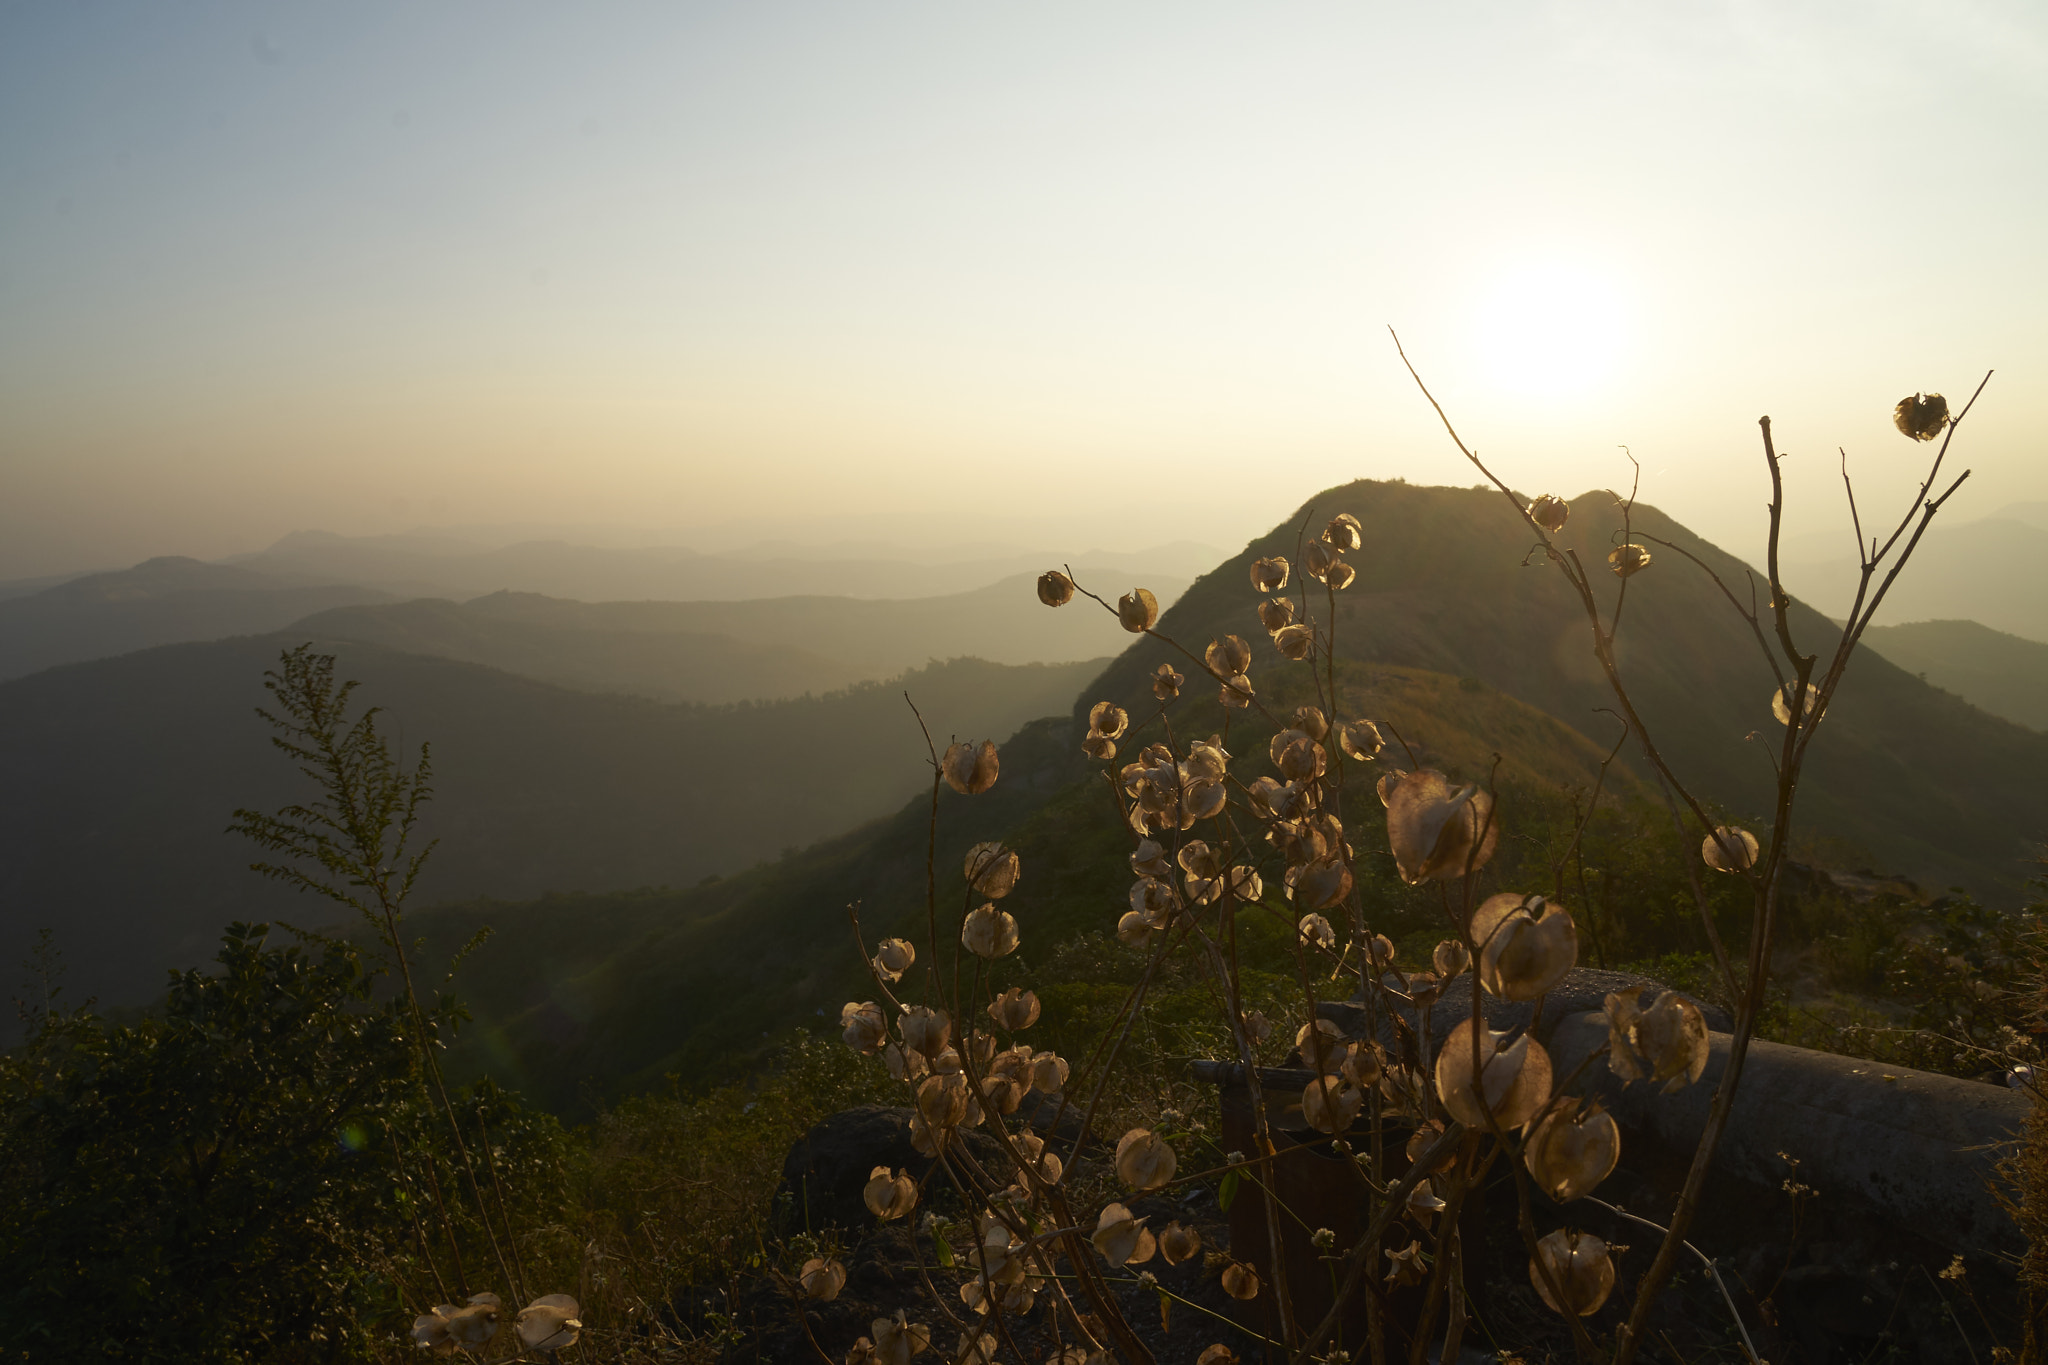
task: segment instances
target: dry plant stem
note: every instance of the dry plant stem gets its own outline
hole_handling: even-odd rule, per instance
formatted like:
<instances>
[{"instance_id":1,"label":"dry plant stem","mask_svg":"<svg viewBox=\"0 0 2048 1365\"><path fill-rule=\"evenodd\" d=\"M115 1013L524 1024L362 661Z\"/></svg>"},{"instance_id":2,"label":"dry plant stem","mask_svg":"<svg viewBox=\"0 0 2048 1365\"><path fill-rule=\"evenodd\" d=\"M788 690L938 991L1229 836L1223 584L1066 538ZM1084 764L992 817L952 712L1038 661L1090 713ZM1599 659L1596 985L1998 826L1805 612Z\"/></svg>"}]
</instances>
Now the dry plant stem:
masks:
<instances>
[{"instance_id":1,"label":"dry plant stem","mask_svg":"<svg viewBox=\"0 0 2048 1365\"><path fill-rule=\"evenodd\" d=\"M943 769L928 727L906 690L904 698L918 722L926 743L933 774L928 823L928 838L926 868L929 958L926 971L928 999L935 997L939 990L938 967L939 957L936 912L936 887L935 856L940 792L943 781Z\"/></svg>"},{"instance_id":2,"label":"dry plant stem","mask_svg":"<svg viewBox=\"0 0 2048 1365\"><path fill-rule=\"evenodd\" d=\"M1708 1257L1689 1241L1684 1241L1683 1246L1697 1257L1713 1279L1735 1324L1751 1361L1761 1360L1714 1260ZM1646 1227L1661 1234L1667 1234L1668 1228L1589 1195L1583 1195L1582 1199L1607 1210L1616 1216Z\"/></svg>"},{"instance_id":3,"label":"dry plant stem","mask_svg":"<svg viewBox=\"0 0 2048 1365\"><path fill-rule=\"evenodd\" d=\"M479 1097L477 1119L486 1166L501 1214L506 1220L506 1239L512 1254L513 1268L517 1273L517 1279L512 1282L520 1300L531 1301L531 1295L514 1230L509 1219L509 1204L499 1177L484 1117L482 1102Z\"/></svg>"},{"instance_id":4,"label":"dry plant stem","mask_svg":"<svg viewBox=\"0 0 2048 1365\"><path fill-rule=\"evenodd\" d=\"M412 1182L407 1174L395 1132L386 1123L385 1132L392 1149L395 1170L407 1192L407 1211L424 1261L433 1277L442 1303L453 1301L438 1265L432 1255L417 1213L416 1202L417 1196L411 1194Z\"/></svg>"}]
</instances>

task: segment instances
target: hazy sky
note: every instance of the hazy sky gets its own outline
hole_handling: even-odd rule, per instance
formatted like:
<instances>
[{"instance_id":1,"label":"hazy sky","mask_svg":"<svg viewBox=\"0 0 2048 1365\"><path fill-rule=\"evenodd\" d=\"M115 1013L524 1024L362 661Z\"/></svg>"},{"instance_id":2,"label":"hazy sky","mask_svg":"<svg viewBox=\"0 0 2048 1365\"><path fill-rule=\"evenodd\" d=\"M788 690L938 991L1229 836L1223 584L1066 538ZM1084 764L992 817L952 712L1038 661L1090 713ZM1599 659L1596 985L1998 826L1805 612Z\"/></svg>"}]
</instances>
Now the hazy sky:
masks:
<instances>
[{"instance_id":1,"label":"hazy sky","mask_svg":"<svg viewBox=\"0 0 2048 1365\"><path fill-rule=\"evenodd\" d=\"M428 524L535 521L681 528L768 517L804 534L929 531L949 543L1072 523L1072 542L1244 541L1322 485L1361 475L1470 483L1386 340L1392 323L1469 436L1518 487L1569 493L1626 480L1622 443L1644 461L1644 496L1745 552L1763 494L1754 418L1771 412L1807 508L1835 501L1839 443L1874 499L1921 455L1888 427L1889 405L1916 388L1960 394L1999 368L1961 455L1976 471L1963 514L2048 496L2048 6L2013 3L1052 4L226 4L0 3L0 577L249 549L299 527L375 533Z\"/></svg>"}]
</instances>

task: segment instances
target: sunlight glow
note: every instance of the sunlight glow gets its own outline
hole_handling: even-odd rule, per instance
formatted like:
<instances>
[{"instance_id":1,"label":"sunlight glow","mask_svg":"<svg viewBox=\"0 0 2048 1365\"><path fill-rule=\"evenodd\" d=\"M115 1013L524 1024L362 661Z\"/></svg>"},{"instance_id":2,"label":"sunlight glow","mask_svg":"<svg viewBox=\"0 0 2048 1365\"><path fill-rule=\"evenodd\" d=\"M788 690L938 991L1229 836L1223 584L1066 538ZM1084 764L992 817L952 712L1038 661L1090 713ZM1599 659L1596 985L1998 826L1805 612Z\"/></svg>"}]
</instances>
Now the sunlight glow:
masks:
<instances>
[{"instance_id":1,"label":"sunlight glow","mask_svg":"<svg viewBox=\"0 0 2048 1365\"><path fill-rule=\"evenodd\" d=\"M1605 272L1577 263L1551 260L1520 265L1500 273L1481 292L1474 320L1476 346L1495 385L1517 394L1565 399L1583 397L1602 388L1616 376L1628 337L1627 310L1619 284Z\"/></svg>"}]
</instances>

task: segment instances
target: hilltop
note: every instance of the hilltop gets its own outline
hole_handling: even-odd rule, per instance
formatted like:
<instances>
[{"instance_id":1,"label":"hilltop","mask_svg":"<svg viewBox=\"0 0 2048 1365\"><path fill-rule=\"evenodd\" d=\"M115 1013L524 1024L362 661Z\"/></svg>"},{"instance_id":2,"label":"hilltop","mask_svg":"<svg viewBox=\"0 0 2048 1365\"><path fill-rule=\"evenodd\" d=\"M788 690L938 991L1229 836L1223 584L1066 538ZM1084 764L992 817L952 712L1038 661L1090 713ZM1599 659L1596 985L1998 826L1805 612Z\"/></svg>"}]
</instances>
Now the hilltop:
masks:
<instances>
[{"instance_id":1,"label":"hilltop","mask_svg":"<svg viewBox=\"0 0 2048 1365\"><path fill-rule=\"evenodd\" d=\"M1996 716L2039 730L2048 730L2048 644L1999 631L1973 621L1935 620L1888 626L1873 626L1864 637L1867 645L1898 666Z\"/></svg>"}]
</instances>

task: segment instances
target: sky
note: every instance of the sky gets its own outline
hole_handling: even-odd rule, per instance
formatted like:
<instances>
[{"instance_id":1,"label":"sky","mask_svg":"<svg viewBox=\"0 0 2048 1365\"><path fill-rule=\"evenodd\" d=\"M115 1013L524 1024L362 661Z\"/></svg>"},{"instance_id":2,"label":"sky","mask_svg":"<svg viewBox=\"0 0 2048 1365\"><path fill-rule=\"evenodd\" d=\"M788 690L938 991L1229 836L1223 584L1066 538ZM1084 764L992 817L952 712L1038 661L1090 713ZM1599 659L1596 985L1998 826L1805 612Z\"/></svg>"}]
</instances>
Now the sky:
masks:
<instances>
[{"instance_id":1,"label":"sky","mask_svg":"<svg viewBox=\"0 0 2048 1365\"><path fill-rule=\"evenodd\" d=\"M1958 517L2048 495L2048 8L2025 2L1249 4L543 4L0 3L0 578L74 572L168 554L222 557L306 528L365 535L457 525L599 526L706 544L756 529L792 538L1239 546L1324 486L1357 477L1474 483L1392 349L1392 328L1465 435L1509 483L1530 493L1624 486L1640 460L1643 496L1737 553L1755 554L1767 490L1755 420L1769 412L1788 461L1794 534L1841 536L1839 447L1867 504L1905 501L1926 453L1890 430L1891 404L1920 389L1961 397L1998 369L1953 458L1973 471Z\"/></svg>"}]
</instances>

